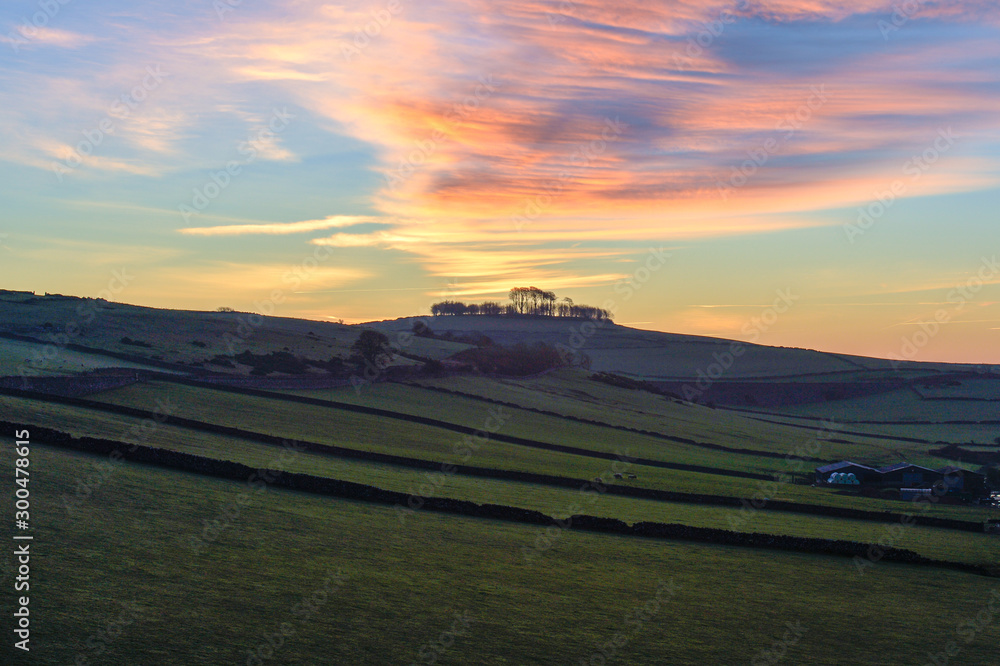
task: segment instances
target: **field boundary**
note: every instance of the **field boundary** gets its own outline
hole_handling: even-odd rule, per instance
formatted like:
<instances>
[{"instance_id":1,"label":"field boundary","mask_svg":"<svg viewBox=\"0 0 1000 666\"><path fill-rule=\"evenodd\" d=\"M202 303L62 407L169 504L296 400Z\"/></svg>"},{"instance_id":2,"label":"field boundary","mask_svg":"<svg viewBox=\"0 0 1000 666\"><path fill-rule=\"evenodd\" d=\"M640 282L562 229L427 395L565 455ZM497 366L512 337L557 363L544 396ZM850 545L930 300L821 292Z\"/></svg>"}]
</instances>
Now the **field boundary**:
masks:
<instances>
[{"instance_id":1,"label":"field boundary","mask_svg":"<svg viewBox=\"0 0 1000 666\"><path fill-rule=\"evenodd\" d=\"M402 385L464 397L502 406L514 408L529 412L563 419L588 425L603 427L619 431L648 436L662 440L685 444L716 451L771 458L786 458L787 454L775 452L731 447L693 440L658 432L610 424L606 422L563 414L556 412L533 407L528 407L515 403L483 397L478 395L441 387L429 386L411 382L396 382ZM825 459L799 455L799 459L809 462L828 463L833 461Z\"/></svg>"},{"instance_id":2,"label":"field boundary","mask_svg":"<svg viewBox=\"0 0 1000 666\"><path fill-rule=\"evenodd\" d=\"M911 516L889 511L876 511L781 500L769 500L759 509L754 505L761 503L747 498L662 490L642 487L610 485L602 482L603 492L612 495L654 501L744 508L882 523L899 523L907 520L921 526L977 533L985 531L982 522L918 515ZM121 415L143 418L155 418L163 423L279 447L291 445L308 452L346 459L388 464L417 469L441 470L441 462L286 438L237 428L155 413L150 411L102 403L94 403L96 410ZM539 473L462 465L453 465L453 472L458 475L541 485L553 487L578 489L597 485L592 481ZM90 401L61 397L57 402L73 403ZM630 462L640 464L637 459L629 458ZM0 394L8 393L0 389ZM770 482L775 477L767 477Z\"/></svg>"},{"instance_id":3,"label":"field boundary","mask_svg":"<svg viewBox=\"0 0 1000 666\"><path fill-rule=\"evenodd\" d=\"M5 387L0 387L0 394L78 407L138 418L155 418L162 422L189 428L250 439L261 437L273 437L250 431L169 415L158 414L153 411L81 398L56 395ZM407 421L475 437L481 432L474 428L373 408L325 401L245 388L207 386L197 382L180 382L200 388L206 388L263 398L284 397L294 402ZM681 471L693 472L765 481L773 480L773 475L641 458L628 457L633 464ZM508 435L488 434L490 440L538 449L597 459L616 461L620 459L619 454L548 443ZM389 455L315 443L309 443L314 446L322 446L334 450L358 454ZM408 458L398 457L402 461Z\"/></svg>"},{"instance_id":4,"label":"field boundary","mask_svg":"<svg viewBox=\"0 0 1000 666\"><path fill-rule=\"evenodd\" d=\"M157 380L200 388L334 409L399 420L473 436L481 433L478 429L442 420L356 404L243 387L217 385L189 379L157 376ZM545 450L610 460L618 460L617 454L552 443L499 433L493 433L488 436L496 441ZM631 458L634 462L649 466L703 473L760 480L771 480L773 475L707 466L678 463L642 458ZM700 447L698 442L674 437L668 441ZM785 458L785 454L760 455L760 457ZM747 449L745 455L757 455L761 453ZM805 460L824 463L829 461L804 458ZM606 424L594 422L587 425L602 426ZM630 431L636 434L651 434L639 431ZM86 402L101 405L107 404L94 401ZM725 452L738 452L734 448ZM521 407L496 403L503 406ZM715 445L705 445L709 448Z\"/></svg>"},{"instance_id":5,"label":"field boundary","mask_svg":"<svg viewBox=\"0 0 1000 666\"><path fill-rule=\"evenodd\" d=\"M877 552L881 561L945 568L991 577L1000 576L1000 572L981 566L926 558L912 551L859 542L755 533L748 533L647 521L629 525L618 519L576 514L562 521L537 511L506 506L442 498L426 498L421 510L540 526L558 525L568 529L633 537L667 539L855 558L870 561L870 553ZM276 470L260 470L238 463L100 438L74 437L65 432L32 425L33 440L76 451L108 455L118 452L121 459L134 463L145 464L224 479L244 481L257 477L272 478L271 485L296 491L405 508L409 497L404 493L356 483ZM10 437L24 425L0 420L0 434Z\"/></svg>"}]
</instances>

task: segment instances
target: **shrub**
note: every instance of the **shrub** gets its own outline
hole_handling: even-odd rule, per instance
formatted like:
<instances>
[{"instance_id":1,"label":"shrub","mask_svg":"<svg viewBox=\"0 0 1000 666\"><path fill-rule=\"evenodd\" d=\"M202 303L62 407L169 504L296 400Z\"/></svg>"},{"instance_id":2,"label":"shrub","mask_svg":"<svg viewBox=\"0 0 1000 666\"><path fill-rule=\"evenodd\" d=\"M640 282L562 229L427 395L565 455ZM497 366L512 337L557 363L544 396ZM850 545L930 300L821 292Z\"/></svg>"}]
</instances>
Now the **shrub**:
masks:
<instances>
[{"instance_id":1,"label":"shrub","mask_svg":"<svg viewBox=\"0 0 1000 666\"><path fill-rule=\"evenodd\" d=\"M481 372L492 374L519 376L534 374L557 367L562 367L566 364L557 350L550 345L540 342L530 346L522 342L509 347L498 345L491 345L463 351L453 357L457 360L471 363Z\"/></svg>"}]
</instances>

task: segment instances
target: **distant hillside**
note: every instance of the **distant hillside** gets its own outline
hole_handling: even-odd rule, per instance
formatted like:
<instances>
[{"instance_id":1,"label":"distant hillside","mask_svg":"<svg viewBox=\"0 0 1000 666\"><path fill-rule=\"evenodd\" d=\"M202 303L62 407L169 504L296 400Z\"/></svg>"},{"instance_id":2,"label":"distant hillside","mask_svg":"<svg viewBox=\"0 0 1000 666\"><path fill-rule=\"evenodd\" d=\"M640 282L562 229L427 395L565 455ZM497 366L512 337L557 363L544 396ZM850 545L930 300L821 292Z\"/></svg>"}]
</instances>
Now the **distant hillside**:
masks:
<instances>
[{"instance_id":1,"label":"distant hillside","mask_svg":"<svg viewBox=\"0 0 1000 666\"><path fill-rule=\"evenodd\" d=\"M701 382L701 387L751 379L867 382L944 373L969 372L973 366L932 363L905 363L894 369L890 361L800 349L771 347L715 338L635 329L604 320L542 316L444 316L410 317L351 326L335 323L234 312L211 312L159 309L67 296L7 292L0 294L0 333L24 336L63 350L51 359L42 359L46 350L15 341L0 343L0 375L13 375L28 361L48 374L79 371L109 365L107 360L74 355L70 345L127 356L134 362L157 361L213 372L246 373L248 366L231 367L226 363L245 351L257 355L289 353L317 361L349 358L351 346L365 327L384 332L397 352L393 364L418 366L428 359L443 360L470 348L483 336L500 345L542 342L552 345L573 361L586 358L591 371L610 372L661 383L669 390L673 382ZM435 336L411 336L418 321L428 325Z\"/></svg>"},{"instance_id":2,"label":"distant hillside","mask_svg":"<svg viewBox=\"0 0 1000 666\"><path fill-rule=\"evenodd\" d=\"M363 324L387 334L409 332L417 321L426 322L437 335L450 332L455 336L479 333L499 344L544 342L562 349L590 356L590 370L617 373L650 380L679 381L698 379L703 376L714 382L742 378L802 377L838 373L867 374L894 370L891 361L793 348L773 347L716 338L636 329L605 321L600 322L578 319L557 319L546 317L479 316L410 317ZM899 369L921 372L950 372L968 370L971 366L936 363L903 363Z\"/></svg>"}]
</instances>

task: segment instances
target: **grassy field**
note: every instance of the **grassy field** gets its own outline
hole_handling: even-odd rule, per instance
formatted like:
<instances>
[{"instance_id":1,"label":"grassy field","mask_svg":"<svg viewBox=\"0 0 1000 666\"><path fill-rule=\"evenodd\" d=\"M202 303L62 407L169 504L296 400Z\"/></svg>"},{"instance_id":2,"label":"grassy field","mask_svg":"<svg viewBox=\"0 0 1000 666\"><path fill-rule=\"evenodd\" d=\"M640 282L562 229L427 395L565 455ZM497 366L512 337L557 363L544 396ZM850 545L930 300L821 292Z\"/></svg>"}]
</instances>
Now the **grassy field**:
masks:
<instances>
[{"instance_id":1,"label":"grassy field","mask_svg":"<svg viewBox=\"0 0 1000 666\"><path fill-rule=\"evenodd\" d=\"M64 349L52 358L47 358L46 353L51 356L54 345L31 343L0 338L0 376L17 376L23 373L29 376L63 376L86 372L102 368L130 368L152 370L159 369L152 366L120 360L98 354L92 354ZM37 374L32 374L32 370L37 370Z\"/></svg>"},{"instance_id":2,"label":"grassy field","mask_svg":"<svg viewBox=\"0 0 1000 666\"><path fill-rule=\"evenodd\" d=\"M833 408L824 409L818 406L805 406L765 412L761 411L739 413L773 423L817 427L822 420L851 416L855 418L876 415L867 422L842 422L842 430L857 434L850 437L863 440L871 436L883 435L892 438L909 438L921 440L928 443L920 444L907 442L896 439L882 439L882 446L894 449L898 447L908 455L920 455L921 451L940 446L939 442L997 447L996 439L1000 430L1000 425L993 423L949 423L943 418L938 422L894 422L878 423L878 411L852 409L834 404ZM996 414L983 414L996 421ZM974 405L983 403L969 403Z\"/></svg>"},{"instance_id":3,"label":"grassy field","mask_svg":"<svg viewBox=\"0 0 1000 666\"><path fill-rule=\"evenodd\" d=\"M1000 419L1000 411L997 404L986 401L960 400L925 400L913 389L906 388L887 393L859 398L840 400L808 405L789 406L776 411L794 415L833 418L844 421L907 421L941 423L947 421L976 421ZM1000 425L994 426L1000 433Z\"/></svg>"},{"instance_id":4,"label":"grassy field","mask_svg":"<svg viewBox=\"0 0 1000 666\"><path fill-rule=\"evenodd\" d=\"M242 663L285 623L286 636L271 654L274 663L425 663L433 650L440 664L520 664L577 663L617 637L617 664L746 663L777 644L793 624L797 637L787 654L788 663L843 664L843 646L850 645L853 663L915 663L959 640L961 664L994 664L1000 622L985 623L967 644L958 628L986 608L996 580L936 569L880 564L860 576L846 559L567 532L558 532L532 564L522 554L544 538L544 529L447 515L419 514L402 526L390 508L274 490L254 493L201 556L191 555L188 541L248 491L245 485L127 464L70 518L64 516L56 498L70 491L74 470L88 465L90 457L37 446L32 451L35 547L46 555L32 561L32 664L71 664L79 654L95 663ZM11 444L4 441L2 464L11 465Z\"/></svg>"},{"instance_id":5,"label":"grassy field","mask_svg":"<svg viewBox=\"0 0 1000 666\"><path fill-rule=\"evenodd\" d=\"M602 494L589 496L600 499L585 501L579 490L458 475L439 474L434 471L339 458L306 452L284 452L280 447L161 424L151 431L139 431L137 419L30 401L21 402L22 414L32 410L34 423L51 427L70 421L75 423L74 434L107 437L241 463L258 468L273 468L362 483L409 494L452 498L538 510L558 518L577 512L616 518L632 523L645 520L799 536L874 542L886 536L891 525L772 511L744 511L734 508L653 501ZM992 563L997 540L987 535L913 527L893 539L897 546L911 549L930 557L979 564ZM600 474L608 483L677 490L689 486L691 491L753 496L761 486L723 486L717 477L664 470L636 465L629 468L640 477L637 481L613 481L609 461L593 461L593 474L577 477L585 480ZM917 509L906 503L850 498L806 486L784 485L771 495L778 499L847 506L872 510L882 508L906 513ZM1000 512L968 507L935 506L919 513L982 521L989 516L1000 516ZM100 476L100 468L81 470L75 476L88 485ZM0 411L17 406L16 399L0 398ZM78 492L70 499L74 506L84 494Z\"/></svg>"},{"instance_id":6,"label":"grassy field","mask_svg":"<svg viewBox=\"0 0 1000 666\"><path fill-rule=\"evenodd\" d=\"M444 388L473 396L531 407L535 406L569 416L596 420L610 424L672 434L731 447L761 450L787 454L799 443L817 441L816 429L826 427L831 433L823 436L822 447L816 456L831 460L852 459L874 465L883 465L918 456L925 456L932 445L838 433L842 430L893 435L895 426L881 428L841 423L831 414L823 420L787 416L783 413L764 419L753 418L755 414L677 403L646 392L626 390L586 379L587 374L566 369L542 377L527 379L490 379L481 377L461 376L419 381L420 385ZM799 426L786 428L781 422ZM939 461L935 466L941 467L946 461Z\"/></svg>"},{"instance_id":7,"label":"grassy field","mask_svg":"<svg viewBox=\"0 0 1000 666\"><path fill-rule=\"evenodd\" d=\"M439 457L451 452L460 435L441 428L391 419L377 419L329 407L288 402L279 399L242 395L205 388L155 382L147 382L100 393L92 399L115 404L141 407L153 404L157 397L170 396L186 417L309 441L340 442L363 448L372 447L395 454ZM523 411L500 410L505 415L499 434L518 435L540 441L611 454L626 450L631 457L764 474L786 469L783 459L733 454L634 433L558 419ZM498 423L497 411L490 404L466 404L454 412L444 408L429 412L411 408L406 411L480 429L489 423ZM489 445L497 456L512 455L517 445L494 441Z\"/></svg>"},{"instance_id":8,"label":"grassy field","mask_svg":"<svg viewBox=\"0 0 1000 666\"><path fill-rule=\"evenodd\" d=\"M463 458L457 451L462 435L437 428L318 407L171 384L143 384L99 394L107 401L153 410L159 400L168 395L177 415L307 441L418 458L440 463L463 463ZM565 453L540 450L492 440L482 446L465 464L586 479L601 475L608 477L610 461ZM0 412L33 414L36 424L87 434L131 441L136 437L122 434L139 420L18 398L0 397ZM610 480L614 483L683 492L749 497L761 493L762 481L722 475L665 469L637 464L630 469L639 477L635 480ZM868 499L798 484L784 484L777 499L873 510L905 511L907 504L896 501ZM150 444L183 450L210 439L206 433L162 426L149 436ZM979 521L997 513L974 507L935 506L928 509L932 514ZM685 444L657 448L658 458L666 459L683 454L675 461L688 463L706 458L690 458ZM536 424L530 434L562 434L561 422ZM795 471L783 459L763 459L763 468L782 472ZM552 418L523 411L525 423ZM712 463L720 458L757 458L710 452L716 457L707 460ZM614 445L626 448L629 438L618 439L618 433L612 431ZM447 412L422 411L426 415L452 414ZM812 470L812 465L803 464L802 473ZM475 401L475 409L484 410L483 403ZM630 455L640 455L629 446ZM722 460L731 469L737 465ZM593 440L584 440L584 449ZM228 443L236 451L239 444ZM507 422L499 432L506 433ZM225 450L220 457L229 457ZM558 436L552 441L563 442Z\"/></svg>"}]
</instances>

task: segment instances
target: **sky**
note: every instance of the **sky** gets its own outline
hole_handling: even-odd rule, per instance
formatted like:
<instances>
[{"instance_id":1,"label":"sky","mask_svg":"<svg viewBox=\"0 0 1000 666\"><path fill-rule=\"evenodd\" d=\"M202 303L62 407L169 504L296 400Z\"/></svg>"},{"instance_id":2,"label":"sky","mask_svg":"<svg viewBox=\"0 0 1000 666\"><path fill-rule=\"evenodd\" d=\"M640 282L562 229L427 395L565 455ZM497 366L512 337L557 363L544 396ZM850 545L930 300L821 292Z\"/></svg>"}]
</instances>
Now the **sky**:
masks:
<instances>
[{"instance_id":1,"label":"sky","mask_svg":"<svg viewBox=\"0 0 1000 666\"><path fill-rule=\"evenodd\" d=\"M221 306L285 316L358 322L423 314L440 299L504 300L510 287L531 285L614 311L615 322L642 328L874 356L1000 364L1000 8L994 1L777 0L773 1L383 0L338 3L248 0L6 0L0 11L0 288L91 296L156 307L211 310Z\"/></svg>"}]
</instances>

